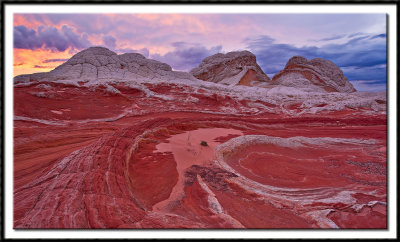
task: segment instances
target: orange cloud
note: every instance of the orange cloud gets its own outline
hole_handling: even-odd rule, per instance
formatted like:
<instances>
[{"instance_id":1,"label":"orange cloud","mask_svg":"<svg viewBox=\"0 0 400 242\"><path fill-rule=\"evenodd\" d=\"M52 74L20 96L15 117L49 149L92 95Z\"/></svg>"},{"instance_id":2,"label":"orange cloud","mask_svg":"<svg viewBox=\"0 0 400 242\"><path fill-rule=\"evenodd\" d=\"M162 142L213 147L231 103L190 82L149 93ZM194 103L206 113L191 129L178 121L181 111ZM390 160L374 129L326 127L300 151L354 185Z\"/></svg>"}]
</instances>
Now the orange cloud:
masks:
<instances>
[{"instance_id":1,"label":"orange cloud","mask_svg":"<svg viewBox=\"0 0 400 242\"><path fill-rule=\"evenodd\" d=\"M36 50L22 49L14 49L14 55L13 76L24 74L28 74L40 72L47 72L52 70L59 65L63 63L63 61L60 61L44 63L45 60L54 59L66 59L70 58L73 54L70 54L68 49L63 52L52 52L48 50L40 49Z\"/></svg>"},{"instance_id":2,"label":"orange cloud","mask_svg":"<svg viewBox=\"0 0 400 242\"><path fill-rule=\"evenodd\" d=\"M45 14L14 14L13 17L13 26L23 25L28 28L35 29L39 26L48 26L57 27L61 26L62 23L57 25L58 24L55 24L51 21L49 19ZM39 20L33 16L36 15L40 15L40 20Z\"/></svg>"},{"instance_id":3,"label":"orange cloud","mask_svg":"<svg viewBox=\"0 0 400 242\"><path fill-rule=\"evenodd\" d=\"M103 35L101 34L90 34L92 35L88 35L88 40L93 44L91 45L98 46L96 45L100 46L103 46L103 42L102 39Z\"/></svg>"},{"instance_id":4,"label":"orange cloud","mask_svg":"<svg viewBox=\"0 0 400 242\"><path fill-rule=\"evenodd\" d=\"M28 28L32 28L35 29L39 26L43 24L43 23L40 22L31 17L26 15L14 14L13 19L14 20L13 23L14 26L23 25Z\"/></svg>"},{"instance_id":5,"label":"orange cloud","mask_svg":"<svg viewBox=\"0 0 400 242\"><path fill-rule=\"evenodd\" d=\"M140 46L138 47L143 48L147 48L151 54L158 54L163 55L169 52L170 50L171 52L171 48L166 47L162 46L148 46L142 45L142 47Z\"/></svg>"}]
</instances>

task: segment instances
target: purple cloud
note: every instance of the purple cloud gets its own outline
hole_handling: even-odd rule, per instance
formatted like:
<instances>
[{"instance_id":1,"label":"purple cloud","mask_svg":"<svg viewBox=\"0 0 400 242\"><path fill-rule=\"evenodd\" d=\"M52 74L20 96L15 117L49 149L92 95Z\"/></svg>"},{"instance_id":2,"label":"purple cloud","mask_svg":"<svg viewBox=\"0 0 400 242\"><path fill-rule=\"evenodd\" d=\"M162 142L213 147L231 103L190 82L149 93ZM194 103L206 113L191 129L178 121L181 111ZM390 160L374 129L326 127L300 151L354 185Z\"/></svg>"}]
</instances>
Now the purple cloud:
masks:
<instances>
[{"instance_id":1,"label":"purple cloud","mask_svg":"<svg viewBox=\"0 0 400 242\"><path fill-rule=\"evenodd\" d=\"M35 65L34 64L34 68L52 68L48 66Z\"/></svg>"},{"instance_id":2,"label":"purple cloud","mask_svg":"<svg viewBox=\"0 0 400 242\"><path fill-rule=\"evenodd\" d=\"M116 40L113 36L107 35L105 36L103 36L102 40L104 45L108 47L109 48L114 50L116 47Z\"/></svg>"},{"instance_id":3,"label":"purple cloud","mask_svg":"<svg viewBox=\"0 0 400 242\"><path fill-rule=\"evenodd\" d=\"M36 49L42 47L42 42L38 41L38 37L36 31L34 30L29 29L22 25L20 25L14 27L14 48L25 49Z\"/></svg>"},{"instance_id":4,"label":"purple cloud","mask_svg":"<svg viewBox=\"0 0 400 242\"><path fill-rule=\"evenodd\" d=\"M352 38L356 36L367 35L365 33L361 32L356 32L358 33L354 33L347 36L350 38Z\"/></svg>"},{"instance_id":5,"label":"purple cloud","mask_svg":"<svg viewBox=\"0 0 400 242\"><path fill-rule=\"evenodd\" d=\"M45 60L41 63L45 63L58 62L63 62L68 60L70 59L47 59Z\"/></svg>"},{"instance_id":6,"label":"purple cloud","mask_svg":"<svg viewBox=\"0 0 400 242\"><path fill-rule=\"evenodd\" d=\"M48 14L44 15L53 23L59 25L65 23L73 25L77 32L84 32L90 34L108 34L111 30L115 29L115 24L109 16L100 14L62 14L56 13L58 14ZM43 22L42 18L40 14L31 14L34 18L41 22Z\"/></svg>"},{"instance_id":7,"label":"purple cloud","mask_svg":"<svg viewBox=\"0 0 400 242\"><path fill-rule=\"evenodd\" d=\"M147 48L143 48L138 50L129 48L120 48L122 49L118 49L115 51L119 54L130 53L137 53L141 54L147 58L149 57L149 50Z\"/></svg>"},{"instance_id":8,"label":"purple cloud","mask_svg":"<svg viewBox=\"0 0 400 242\"><path fill-rule=\"evenodd\" d=\"M42 47L46 49L53 50L64 51L70 47L77 49L81 49L86 48L92 45L88 38L87 34L85 33L79 35L74 32L72 28L68 27L67 25L63 25L60 30L54 27L40 26L35 30L26 28L25 26L20 25L14 27L14 48L21 49L29 49L34 50Z\"/></svg>"},{"instance_id":9,"label":"purple cloud","mask_svg":"<svg viewBox=\"0 0 400 242\"><path fill-rule=\"evenodd\" d=\"M258 62L265 73L274 74L283 69L287 61L293 56L299 55L308 59L317 58L317 57L329 60L333 62L341 68L345 75L350 80L379 80L381 85L386 83L386 34L370 35L361 36L354 33L353 38L342 44L334 44L324 45L320 47L312 46L308 46L298 47L293 45L277 43L276 40L268 36L260 36L254 39L245 39L248 49L256 55Z\"/></svg>"},{"instance_id":10,"label":"purple cloud","mask_svg":"<svg viewBox=\"0 0 400 242\"><path fill-rule=\"evenodd\" d=\"M151 58L167 63L176 70L184 71L188 71L193 68L198 66L204 58L217 53L221 52L222 46L220 45L212 47L208 49L200 44L196 44L183 42L175 42L171 44L174 48L174 50L163 55L155 54L151 55Z\"/></svg>"},{"instance_id":11,"label":"purple cloud","mask_svg":"<svg viewBox=\"0 0 400 242\"><path fill-rule=\"evenodd\" d=\"M329 37L328 37L316 40L312 40L317 42L328 41L341 39L347 36L345 35L337 35Z\"/></svg>"},{"instance_id":12,"label":"purple cloud","mask_svg":"<svg viewBox=\"0 0 400 242\"><path fill-rule=\"evenodd\" d=\"M369 39L383 38L387 39L386 38L386 34L380 34L378 35L373 36Z\"/></svg>"}]
</instances>

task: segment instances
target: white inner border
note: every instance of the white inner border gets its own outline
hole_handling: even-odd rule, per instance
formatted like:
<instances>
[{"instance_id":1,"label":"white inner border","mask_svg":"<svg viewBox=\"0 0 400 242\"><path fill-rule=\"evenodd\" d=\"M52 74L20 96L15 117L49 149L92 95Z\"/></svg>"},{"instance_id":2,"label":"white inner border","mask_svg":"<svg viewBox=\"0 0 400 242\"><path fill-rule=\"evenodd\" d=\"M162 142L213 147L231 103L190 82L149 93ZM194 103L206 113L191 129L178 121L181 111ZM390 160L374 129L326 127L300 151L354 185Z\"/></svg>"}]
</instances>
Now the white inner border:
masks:
<instances>
[{"instance_id":1,"label":"white inner border","mask_svg":"<svg viewBox=\"0 0 400 242\"><path fill-rule=\"evenodd\" d=\"M46 5L42 4L18 5L5 5L5 74L5 158L4 162L5 186L5 215L4 219L5 227L5 238L147 238L372 238L396 238L397 221L396 216L397 193L396 188L397 174L396 159L397 153L396 146L397 126L396 114L397 108L396 100L397 80L396 70L397 64L397 56L396 43L397 39L396 24L396 4L366 5L359 4L333 5L328 4L322 5L313 4L293 5L270 5L266 4L254 5L155 5L72 5ZM390 178L388 188L388 199L389 203L388 210L389 219L388 224L388 230L259 230L28 230L13 230L13 84L13 13L384 13L388 14L388 79L389 111L388 123L390 132L388 132L389 140L388 146L389 154L388 174Z\"/></svg>"}]
</instances>

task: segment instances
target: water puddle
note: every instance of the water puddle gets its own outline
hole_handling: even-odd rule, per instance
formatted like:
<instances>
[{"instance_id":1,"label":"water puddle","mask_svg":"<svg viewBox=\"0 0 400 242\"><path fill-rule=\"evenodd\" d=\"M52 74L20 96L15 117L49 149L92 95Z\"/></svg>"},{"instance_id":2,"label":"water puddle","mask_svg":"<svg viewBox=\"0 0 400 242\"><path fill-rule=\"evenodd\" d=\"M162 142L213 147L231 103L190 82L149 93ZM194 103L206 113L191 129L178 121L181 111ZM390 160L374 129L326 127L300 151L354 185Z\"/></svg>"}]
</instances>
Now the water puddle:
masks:
<instances>
[{"instance_id":1,"label":"water puddle","mask_svg":"<svg viewBox=\"0 0 400 242\"><path fill-rule=\"evenodd\" d=\"M233 129L221 128L204 128L185 132L181 134L175 135L169 138L167 143L157 144L155 152L172 152L177 165L176 168L179 174L178 180L171 193L169 198L154 205L153 207L153 211L158 211L162 210L167 206L169 202L177 200L183 196L184 178L184 171L192 165L198 165L203 166L209 163L213 159L215 158L215 148L221 143L214 140L217 138L232 135L236 135L240 136L243 135L242 131Z\"/></svg>"}]
</instances>

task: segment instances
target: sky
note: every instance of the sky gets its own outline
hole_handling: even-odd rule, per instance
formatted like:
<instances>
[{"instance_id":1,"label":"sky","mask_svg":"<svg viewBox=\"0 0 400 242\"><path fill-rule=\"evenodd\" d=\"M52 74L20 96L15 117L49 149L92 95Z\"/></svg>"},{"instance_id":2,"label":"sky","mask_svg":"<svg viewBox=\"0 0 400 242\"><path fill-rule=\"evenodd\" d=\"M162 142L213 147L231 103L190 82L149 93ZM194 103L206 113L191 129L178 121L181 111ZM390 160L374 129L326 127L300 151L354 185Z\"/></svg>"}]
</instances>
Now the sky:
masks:
<instances>
[{"instance_id":1,"label":"sky","mask_svg":"<svg viewBox=\"0 0 400 242\"><path fill-rule=\"evenodd\" d=\"M168 63L174 70L187 71L198 66L205 57L218 53L226 53L231 51L248 50L255 54L259 65L270 78L282 69L290 58L297 55L310 59L319 57L332 61L341 68L345 75L358 91L386 91L386 14L380 14L14 14L13 31L14 75L26 74L50 71L80 51L92 46L103 46L119 54L133 52L141 53L146 57Z\"/></svg>"}]
</instances>

